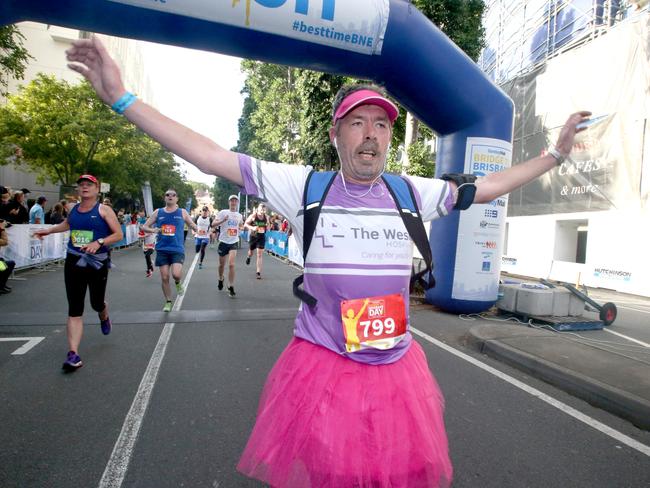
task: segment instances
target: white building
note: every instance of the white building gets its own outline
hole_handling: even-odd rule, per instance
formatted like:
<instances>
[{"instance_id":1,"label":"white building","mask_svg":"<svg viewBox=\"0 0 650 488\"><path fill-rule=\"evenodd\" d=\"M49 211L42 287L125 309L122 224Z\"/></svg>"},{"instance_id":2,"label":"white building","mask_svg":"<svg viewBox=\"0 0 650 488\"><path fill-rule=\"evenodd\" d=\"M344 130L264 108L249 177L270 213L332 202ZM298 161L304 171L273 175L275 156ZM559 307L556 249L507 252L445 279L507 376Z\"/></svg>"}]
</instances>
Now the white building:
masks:
<instances>
[{"instance_id":1,"label":"white building","mask_svg":"<svg viewBox=\"0 0 650 488\"><path fill-rule=\"evenodd\" d=\"M540 154L553 143L568 114L578 110L590 110L596 115L608 115L601 122L591 127L576 141L570 161L510 195L502 270L514 274L555 279L650 297L650 260L647 255L650 238L650 97L650 43L647 1L633 2L617 0L487 0L484 21L487 45L478 63L483 70L511 96L516 106L513 152L513 164Z\"/></svg>"},{"instance_id":2,"label":"white building","mask_svg":"<svg viewBox=\"0 0 650 488\"><path fill-rule=\"evenodd\" d=\"M66 64L65 52L74 40L88 36L89 33L77 30L32 22L24 22L17 25L25 38L24 46L33 58L26 67L24 80L9 80L8 90L10 94L17 92L20 85L27 84L36 77L38 73L46 73L71 83L78 82L82 79L77 73L67 68ZM107 48L121 68L126 86L131 87L140 98L153 106L157 106L151 85L145 74L139 41L105 36L101 36ZM48 198L48 207L59 200L59 185L50 183L38 184L35 175L13 165L0 166L0 184L16 189L27 188L31 190L30 199L42 194ZM0 103L5 103L1 96Z\"/></svg>"}]
</instances>

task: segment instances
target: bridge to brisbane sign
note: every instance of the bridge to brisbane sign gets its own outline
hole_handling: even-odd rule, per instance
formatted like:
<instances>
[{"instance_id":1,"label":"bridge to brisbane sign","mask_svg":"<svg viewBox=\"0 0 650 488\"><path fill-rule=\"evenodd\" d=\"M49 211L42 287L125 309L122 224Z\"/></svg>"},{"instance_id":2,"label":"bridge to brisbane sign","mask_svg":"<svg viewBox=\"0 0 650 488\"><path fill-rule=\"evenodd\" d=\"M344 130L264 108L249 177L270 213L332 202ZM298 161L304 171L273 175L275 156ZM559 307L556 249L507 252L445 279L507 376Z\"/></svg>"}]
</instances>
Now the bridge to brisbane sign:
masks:
<instances>
[{"instance_id":1,"label":"bridge to brisbane sign","mask_svg":"<svg viewBox=\"0 0 650 488\"><path fill-rule=\"evenodd\" d=\"M401 0L173 0L4 0L0 4L0 25L29 20L106 34L223 53L235 56L370 79L382 85L408 110L436 131L440 137L436 168L437 175L452 172L472 172L474 158L488 157L497 153L503 157L502 167L509 166L513 119L513 105L510 99L491 83L471 60L409 2ZM448 311L469 313L488 309L496 300L506 208L497 201L490 205L475 205L461 221L459 211L432 224L430 240L435 263L436 287L428 292L427 300Z\"/></svg>"}]
</instances>

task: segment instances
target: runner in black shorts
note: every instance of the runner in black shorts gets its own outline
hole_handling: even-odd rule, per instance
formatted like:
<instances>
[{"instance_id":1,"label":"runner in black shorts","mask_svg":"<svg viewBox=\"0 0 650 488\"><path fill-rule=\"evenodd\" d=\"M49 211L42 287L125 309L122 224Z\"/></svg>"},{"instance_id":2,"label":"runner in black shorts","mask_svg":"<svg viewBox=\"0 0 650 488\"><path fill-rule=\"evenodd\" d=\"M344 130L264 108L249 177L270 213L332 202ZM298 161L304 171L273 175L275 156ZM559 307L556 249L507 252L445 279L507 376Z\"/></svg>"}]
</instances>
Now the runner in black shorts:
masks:
<instances>
[{"instance_id":1,"label":"runner in black shorts","mask_svg":"<svg viewBox=\"0 0 650 488\"><path fill-rule=\"evenodd\" d=\"M269 219L266 213L266 204L260 203L257 208L247 219L245 223L245 227L250 230L251 234L248 254L246 260L246 264L249 266L254 249L257 249L256 270L256 275L257 279L261 279L262 263L266 239L266 232L269 228Z\"/></svg>"},{"instance_id":2,"label":"runner in black shorts","mask_svg":"<svg viewBox=\"0 0 650 488\"><path fill-rule=\"evenodd\" d=\"M219 256L218 281L218 290L222 290L224 286L224 276L226 257L228 257L229 272L228 274L229 284L228 291L231 298L235 297L234 283L235 279L235 261L240 230L242 226L242 216L238 212L239 199L237 195L231 195L229 198L229 209L220 211L212 224L213 227L220 227L218 252Z\"/></svg>"},{"instance_id":3,"label":"runner in black shorts","mask_svg":"<svg viewBox=\"0 0 650 488\"><path fill-rule=\"evenodd\" d=\"M110 246L122 239L123 233L112 207L98 203L99 183L93 175L81 175L77 181L81 202L71 209L67 220L50 228L36 231L33 235L40 239L50 234L71 230L64 270L64 277L69 309L67 324L67 335L69 350L63 369L67 371L73 371L81 367L83 363L78 353L83 331L83 315L86 290L90 292L91 307L99 314L102 333L107 336L111 330L111 323L108 313L108 307L104 299L110 262Z\"/></svg>"}]
</instances>

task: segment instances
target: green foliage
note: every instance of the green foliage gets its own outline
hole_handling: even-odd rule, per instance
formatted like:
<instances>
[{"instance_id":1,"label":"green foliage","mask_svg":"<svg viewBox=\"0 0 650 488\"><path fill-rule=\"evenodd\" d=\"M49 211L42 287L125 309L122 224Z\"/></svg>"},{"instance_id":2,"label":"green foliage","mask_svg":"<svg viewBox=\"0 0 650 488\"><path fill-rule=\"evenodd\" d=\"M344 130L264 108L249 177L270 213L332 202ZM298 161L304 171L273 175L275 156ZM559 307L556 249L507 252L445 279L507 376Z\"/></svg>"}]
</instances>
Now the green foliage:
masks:
<instances>
[{"instance_id":1,"label":"green foliage","mask_svg":"<svg viewBox=\"0 0 650 488\"><path fill-rule=\"evenodd\" d=\"M15 25L0 26L0 95L7 97L8 93L7 90L9 77L18 80L23 79L27 62L33 58L23 46L24 37Z\"/></svg>"},{"instance_id":2,"label":"green foliage","mask_svg":"<svg viewBox=\"0 0 650 488\"><path fill-rule=\"evenodd\" d=\"M40 182L49 181L66 185L74 184L79 174L90 173L111 185L111 197L115 200L140 200L141 185L146 180L150 180L154 201L162 202L162 193L169 187L176 188L183 203L192 192L191 187L185 183L172 154L151 139L124 118L112 112L96 95L88 83L73 85L52 76L40 74L17 93L9 97L7 105L0 107L0 164L16 163L35 173Z\"/></svg>"},{"instance_id":3,"label":"green foliage","mask_svg":"<svg viewBox=\"0 0 650 488\"><path fill-rule=\"evenodd\" d=\"M215 205L215 208L220 209L227 209L229 206L228 197L232 194L237 195L240 190L238 186L223 178L216 177L213 189L213 193Z\"/></svg>"},{"instance_id":4,"label":"green foliage","mask_svg":"<svg viewBox=\"0 0 650 488\"><path fill-rule=\"evenodd\" d=\"M484 45L485 32L482 23L482 17L485 7L483 0L412 0L413 4L430 20L435 24L459 47L473 60L477 60Z\"/></svg>"},{"instance_id":5,"label":"green foliage","mask_svg":"<svg viewBox=\"0 0 650 488\"><path fill-rule=\"evenodd\" d=\"M407 174L415 176L428 177L433 177L435 172L435 156L430 153L429 146L422 141L418 141L408 147L409 166L407 169Z\"/></svg>"},{"instance_id":6,"label":"green foliage","mask_svg":"<svg viewBox=\"0 0 650 488\"><path fill-rule=\"evenodd\" d=\"M409 146L408 153L409 165L406 169L406 174L414 176L418 176L432 178L435 173L435 154L430 153L429 146L422 141L417 141ZM399 158L401 150L391 146L388 154L386 172L397 174L402 174L404 168Z\"/></svg>"}]
</instances>

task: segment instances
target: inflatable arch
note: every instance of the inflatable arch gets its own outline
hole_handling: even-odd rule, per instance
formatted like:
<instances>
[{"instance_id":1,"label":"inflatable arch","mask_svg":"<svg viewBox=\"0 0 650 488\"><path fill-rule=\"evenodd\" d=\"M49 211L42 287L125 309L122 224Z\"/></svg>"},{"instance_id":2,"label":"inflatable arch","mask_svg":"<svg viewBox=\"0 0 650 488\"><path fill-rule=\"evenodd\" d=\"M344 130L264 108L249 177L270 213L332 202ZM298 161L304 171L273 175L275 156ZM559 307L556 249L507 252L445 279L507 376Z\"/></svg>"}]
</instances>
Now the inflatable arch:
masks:
<instances>
[{"instance_id":1,"label":"inflatable arch","mask_svg":"<svg viewBox=\"0 0 650 488\"><path fill-rule=\"evenodd\" d=\"M0 6L0 25L29 20L118 36L217 52L234 56L371 79L383 85L405 107L440 135L436 174L455 172L482 174L498 171L510 165L513 116L513 105L510 99L487 79L474 63L419 11L405 0L185 0L3 0ZM488 309L496 301L507 199L501 198L487 205L476 205L464 212L454 211L452 215L432 224L430 241L434 257L437 286L428 292L427 300L447 311L470 313Z\"/></svg>"}]
</instances>

